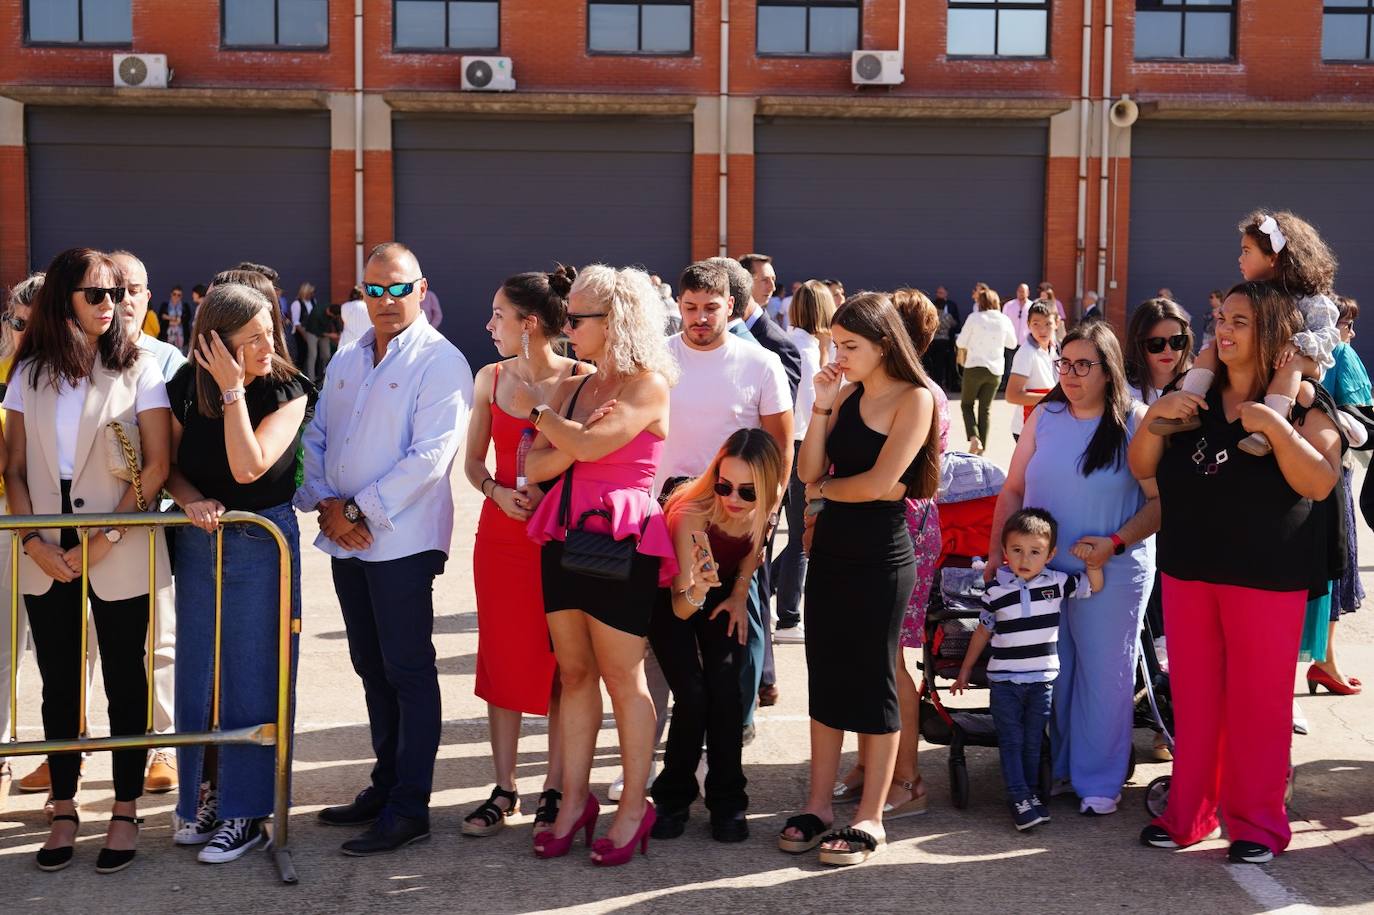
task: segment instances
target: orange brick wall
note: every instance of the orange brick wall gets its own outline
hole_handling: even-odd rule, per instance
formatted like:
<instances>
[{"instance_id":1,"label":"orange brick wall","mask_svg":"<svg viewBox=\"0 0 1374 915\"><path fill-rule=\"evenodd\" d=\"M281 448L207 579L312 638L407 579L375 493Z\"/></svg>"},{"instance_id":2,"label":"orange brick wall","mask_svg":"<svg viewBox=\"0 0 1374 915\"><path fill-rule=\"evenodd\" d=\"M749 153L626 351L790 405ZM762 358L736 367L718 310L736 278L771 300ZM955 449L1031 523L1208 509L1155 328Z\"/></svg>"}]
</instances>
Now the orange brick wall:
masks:
<instances>
[{"instance_id":1,"label":"orange brick wall","mask_svg":"<svg viewBox=\"0 0 1374 915\"><path fill-rule=\"evenodd\" d=\"M25 277L28 269L28 215L26 181L25 148L16 146L0 146L0 289L7 288Z\"/></svg>"}]
</instances>

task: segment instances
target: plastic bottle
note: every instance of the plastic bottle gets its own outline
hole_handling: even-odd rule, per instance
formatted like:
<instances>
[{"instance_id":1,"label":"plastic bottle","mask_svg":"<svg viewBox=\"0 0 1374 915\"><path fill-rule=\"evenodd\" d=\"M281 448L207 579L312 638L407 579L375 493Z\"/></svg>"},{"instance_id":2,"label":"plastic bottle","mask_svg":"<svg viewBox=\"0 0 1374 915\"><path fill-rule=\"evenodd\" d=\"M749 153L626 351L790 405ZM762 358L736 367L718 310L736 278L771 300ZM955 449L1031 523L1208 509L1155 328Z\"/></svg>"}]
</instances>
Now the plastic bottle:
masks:
<instances>
[{"instance_id":1,"label":"plastic bottle","mask_svg":"<svg viewBox=\"0 0 1374 915\"><path fill-rule=\"evenodd\" d=\"M525 469L527 456L532 446L535 436L534 430L528 428L523 431L516 450L516 488L520 489L526 486L528 482Z\"/></svg>"}]
</instances>

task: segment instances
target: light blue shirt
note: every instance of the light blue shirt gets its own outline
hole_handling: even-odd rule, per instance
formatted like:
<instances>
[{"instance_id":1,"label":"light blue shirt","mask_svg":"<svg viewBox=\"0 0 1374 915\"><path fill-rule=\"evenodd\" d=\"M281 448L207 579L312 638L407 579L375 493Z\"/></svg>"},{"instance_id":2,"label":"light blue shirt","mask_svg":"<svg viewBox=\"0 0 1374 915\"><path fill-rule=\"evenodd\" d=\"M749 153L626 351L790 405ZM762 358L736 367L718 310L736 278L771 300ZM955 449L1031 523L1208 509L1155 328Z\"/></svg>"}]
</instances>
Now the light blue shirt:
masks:
<instances>
[{"instance_id":1,"label":"light blue shirt","mask_svg":"<svg viewBox=\"0 0 1374 915\"><path fill-rule=\"evenodd\" d=\"M303 435L305 483L297 492L293 504L302 511L309 511L326 498L353 498L364 514L373 542L366 551L347 551L321 533L314 545L332 557L381 562L435 550L448 554L453 528L453 500L450 482L451 469L464 436L473 396L473 375L462 353L428 323L422 312L408 328L391 340L381 361L374 368L375 330L370 327L355 344L342 350L330 361L313 419Z\"/></svg>"},{"instance_id":2,"label":"light blue shirt","mask_svg":"<svg viewBox=\"0 0 1374 915\"><path fill-rule=\"evenodd\" d=\"M138 348L149 355L158 366L165 382L170 382L177 372L188 360L177 347L141 332L136 344Z\"/></svg>"}]
</instances>

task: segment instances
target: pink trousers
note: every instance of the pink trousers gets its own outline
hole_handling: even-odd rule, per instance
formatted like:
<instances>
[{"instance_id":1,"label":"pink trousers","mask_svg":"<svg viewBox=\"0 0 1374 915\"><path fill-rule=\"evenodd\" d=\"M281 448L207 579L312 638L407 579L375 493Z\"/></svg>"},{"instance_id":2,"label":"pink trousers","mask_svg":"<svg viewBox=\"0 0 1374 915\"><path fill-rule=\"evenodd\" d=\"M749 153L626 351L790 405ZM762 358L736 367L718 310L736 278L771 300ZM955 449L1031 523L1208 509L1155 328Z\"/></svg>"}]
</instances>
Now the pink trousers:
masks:
<instances>
[{"instance_id":1,"label":"pink trousers","mask_svg":"<svg viewBox=\"0 0 1374 915\"><path fill-rule=\"evenodd\" d=\"M1155 821L1181 846L1201 841L1216 827L1219 807L1231 841L1256 841L1279 853L1292 838L1284 801L1290 761L1294 675L1306 605L1306 592L1272 592L1236 586L1179 580L1163 575L1162 588L1176 734L1172 780L1165 815Z\"/></svg>"}]
</instances>

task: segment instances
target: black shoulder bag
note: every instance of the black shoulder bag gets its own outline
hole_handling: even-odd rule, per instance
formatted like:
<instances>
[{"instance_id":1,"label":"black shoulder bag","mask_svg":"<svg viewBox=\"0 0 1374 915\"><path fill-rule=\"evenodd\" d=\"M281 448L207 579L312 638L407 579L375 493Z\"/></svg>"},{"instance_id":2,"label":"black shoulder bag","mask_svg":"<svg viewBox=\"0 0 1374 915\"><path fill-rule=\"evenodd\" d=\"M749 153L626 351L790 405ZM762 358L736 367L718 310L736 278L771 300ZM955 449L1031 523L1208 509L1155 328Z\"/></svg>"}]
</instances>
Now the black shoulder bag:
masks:
<instances>
[{"instance_id":1,"label":"black shoulder bag","mask_svg":"<svg viewBox=\"0 0 1374 915\"><path fill-rule=\"evenodd\" d=\"M610 513L603 509L591 509L582 513L574 526L571 522L571 496L574 463L564 474L560 506L559 523L566 528L561 566L564 571L599 579L628 582L637 544L633 539L618 540L609 535L586 530L585 523L589 517L600 516L611 522ZM582 389L587 382L583 381L573 396L566 415L570 418Z\"/></svg>"}]
</instances>

